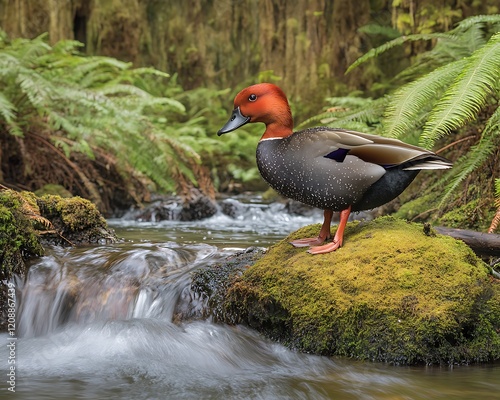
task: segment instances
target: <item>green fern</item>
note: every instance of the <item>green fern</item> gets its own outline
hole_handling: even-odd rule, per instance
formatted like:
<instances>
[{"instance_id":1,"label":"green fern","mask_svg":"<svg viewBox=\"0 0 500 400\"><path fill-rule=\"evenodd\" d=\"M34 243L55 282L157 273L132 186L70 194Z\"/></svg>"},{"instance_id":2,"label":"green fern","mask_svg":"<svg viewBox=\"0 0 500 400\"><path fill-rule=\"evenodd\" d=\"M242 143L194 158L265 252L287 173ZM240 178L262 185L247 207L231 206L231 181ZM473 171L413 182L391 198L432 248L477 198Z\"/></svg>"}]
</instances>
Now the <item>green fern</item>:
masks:
<instances>
[{"instance_id":1,"label":"green fern","mask_svg":"<svg viewBox=\"0 0 500 400\"><path fill-rule=\"evenodd\" d=\"M442 93L444 88L450 85L450 84L465 66L465 60L461 60L456 62L445 65L398 89L389 97L389 101L384 113L384 134L391 137L397 137L406 136L417 129L421 128L417 124L424 114L428 113L436 102L438 93Z\"/></svg>"},{"instance_id":2,"label":"green fern","mask_svg":"<svg viewBox=\"0 0 500 400\"><path fill-rule=\"evenodd\" d=\"M441 201L442 206L462 181L466 179L471 173L481 167L500 145L500 108L497 108L488 121L484 129L480 140L471 150L455 163L455 167L449 173L445 179L449 181Z\"/></svg>"},{"instance_id":3,"label":"green fern","mask_svg":"<svg viewBox=\"0 0 500 400\"><path fill-rule=\"evenodd\" d=\"M22 137L23 133L16 120L16 108L12 102L2 93L0 93L0 114L5 121L8 130L11 135L16 136Z\"/></svg>"},{"instance_id":4,"label":"green fern","mask_svg":"<svg viewBox=\"0 0 500 400\"><path fill-rule=\"evenodd\" d=\"M401 36L400 32L396 29L392 27L384 26L375 23L371 23L366 25L359 28L359 31L366 34L371 36L378 35L384 37L388 39L394 39Z\"/></svg>"},{"instance_id":5,"label":"green fern","mask_svg":"<svg viewBox=\"0 0 500 400\"><path fill-rule=\"evenodd\" d=\"M97 152L112 155L123 172L133 170L150 177L161 191L175 191L179 173L185 176L184 180L196 186L197 178L192 168L200 163L200 156L194 149L180 141L178 132L187 109L179 100L162 95L158 87L165 89L167 85L161 83L170 75L152 68L132 68L131 64L107 57L86 57L79 54L80 43L73 41L62 41L52 47L46 43L46 34L33 40L17 39L9 42L4 35L0 35L0 121L11 135L24 136L24 140L32 140L26 134L32 130L47 138L64 154L72 168L79 168L70 159L72 154L79 153L92 160ZM87 178L89 195L99 193ZM151 87L158 95L150 92ZM172 120L166 121L165 115Z\"/></svg>"},{"instance_id":6,"label":"green fern","mask_svg":"<svg viewBox=\"0 0 500 400\"><path fill-rule=\"evenodd\" d=\"M371 59L375 58L388 51L394 48L402 45L408 42L419 41L428 41L441 39L448 42L456 39L452 35L444 33L433 33L431 34L418 34L403 36L401 36L386 43L376 48L372 49L359 58L352 64L348 68L346 71L346 74L350 73L353 69L366 62Z\"/></svg>"},{"instance_id":7,"label":"green fern","mask_svg":"<svg viewBox=\"0 0 500 400\"><path fill-rule=\"evenodd\" d=\"M380 122L380 117L388 99L384 98L373 100L368 98L354 97L334 97L326 100L330 105L326 111L310 118L299 124L297 128L299 129L309 125L320 123L325 126L358 130L370 131L374 131Z\"/></svg>"},{"instance_id":8,"label":"green fern","mask_svg":"<svg viewBox=\"0 0 500 400\"><path fill-rule=\"evenodd\" d=\"M421 145L431 149L436 140L448 134L452 131L475 119L478 114L497 85L500 74L500 33L493 35L487 44L476 51L469 57L466 64L451 86L437 103L429 115L428 120L421 137Z\"/></svg>"},{"instance_id":9,"label":"green fern","mask_svg":"<svg viewBox=\"0 0 500 400\"><path fill-rule=\"evenodd\" d=\"M488 25L492 25L494 30L498 30L500 27L497 25L500 25L500 14L494 14L492 15L479 15L470 17L465 19L458 23L456 28L452 31L457 32L463 32L468 30L474 27L479 27L483 29Z\"/></svg>"}]
</instances>

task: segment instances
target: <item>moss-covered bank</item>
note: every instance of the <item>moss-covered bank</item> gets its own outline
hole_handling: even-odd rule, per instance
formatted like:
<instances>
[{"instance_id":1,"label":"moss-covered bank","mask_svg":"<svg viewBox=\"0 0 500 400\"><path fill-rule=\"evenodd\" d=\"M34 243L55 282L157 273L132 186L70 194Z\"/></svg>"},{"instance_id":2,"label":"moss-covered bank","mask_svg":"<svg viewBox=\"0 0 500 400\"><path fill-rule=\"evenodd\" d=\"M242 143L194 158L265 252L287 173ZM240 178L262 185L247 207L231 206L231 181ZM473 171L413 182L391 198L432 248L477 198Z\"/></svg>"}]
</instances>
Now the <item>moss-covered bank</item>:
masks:
<instances>
[{"instance_id":1,"label":"moss-covered bank","mask_svg":"<svg viewBox=\"0 0 500 400\"><path fill-rule=\"evenodd\" d=\"M289 346L302 351L325 355L336 355L402 364L462 363L483 362L500 359L500 285L492 279L486 266L464 243L445 236L425 235L421 225L408 223L391 217L382 217L368 223L349 223L346 231L344 246L335 253L313 256L288 244L291 239L316 235L320 226L305 227L274 246L231 286L225 300L225 321L232 323L244 323Z\"/></svg>"},{"instance_id":2,"label":"moss-covered bank","mask_svg":"<svg viewBox=\"0 0 500 400\"><path fill-rule=\"evenodd\" d=\"M39 238L35 230L35 226L40 215L35 201L31 195L22 196L22 194L9 190L1 190L0 195L0 272L1 280L8 279L12 273L17 273L24 274L25 270L25 266L24 261L32 257L42 255L43 251ZM39 221L44 221L41 217Z\"/></svg>"},{"instance_id":3,"label":"moss-covered bank","mask_svg":"<svg viewBox=\"0 0 500 400\"><path fill-rule=\"evenodd\" d=\"M94 204L87 200L79 197L64 198L53 195L44 195L40 197L31 192L18 192L8 189L0 190L0 262L2 266L2 273L7 274L20 272L16 267L19 260L26 260L34 256L39 256L43 254L43 244L65 245L98 243L102 241L115 241L116 238L113 231L109 229L106 222Z\"/></svg>"}]
</instances>

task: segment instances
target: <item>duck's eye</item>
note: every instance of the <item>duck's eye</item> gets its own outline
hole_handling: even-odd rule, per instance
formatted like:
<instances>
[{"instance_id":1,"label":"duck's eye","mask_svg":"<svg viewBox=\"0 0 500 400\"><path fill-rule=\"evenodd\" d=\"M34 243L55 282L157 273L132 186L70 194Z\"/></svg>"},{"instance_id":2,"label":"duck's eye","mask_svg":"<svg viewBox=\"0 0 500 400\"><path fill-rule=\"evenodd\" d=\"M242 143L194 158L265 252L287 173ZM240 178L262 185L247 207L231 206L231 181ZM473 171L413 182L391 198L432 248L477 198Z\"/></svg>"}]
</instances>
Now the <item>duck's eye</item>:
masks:
<instances>
[{"instance_id":1,"label":"duck's eye","mask_svg":"<svg viewBox=\"0 0 500 400\"><path fill-rule=\"evenodd\" d=\"M251 94L248 99L249 101L253 102L257 100L257 96L255 94Z\"/></svg>"}]
</instances>

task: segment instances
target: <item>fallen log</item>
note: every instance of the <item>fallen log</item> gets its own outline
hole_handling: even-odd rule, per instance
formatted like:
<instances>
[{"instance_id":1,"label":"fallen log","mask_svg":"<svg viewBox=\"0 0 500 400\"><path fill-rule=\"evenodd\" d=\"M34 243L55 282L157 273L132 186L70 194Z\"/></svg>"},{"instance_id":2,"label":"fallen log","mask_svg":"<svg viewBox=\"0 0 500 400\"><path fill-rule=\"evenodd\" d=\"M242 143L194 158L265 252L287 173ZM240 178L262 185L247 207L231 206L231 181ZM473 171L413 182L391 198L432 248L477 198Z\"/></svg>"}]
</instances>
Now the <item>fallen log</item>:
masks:
<instances>
[{"instance_id":1,"label":"fallen log","mask_svg":"<svg viewBox=\"0 0 500 400\"><path fill-rule=\"evenodd\" d=\"M450 236L456 239L462 240L464 242L479 256L500 256L500 234L496 234L480 232L469 230L436 226L432 228L437 232L441 234Z\"/></svg>"}]
</instances>

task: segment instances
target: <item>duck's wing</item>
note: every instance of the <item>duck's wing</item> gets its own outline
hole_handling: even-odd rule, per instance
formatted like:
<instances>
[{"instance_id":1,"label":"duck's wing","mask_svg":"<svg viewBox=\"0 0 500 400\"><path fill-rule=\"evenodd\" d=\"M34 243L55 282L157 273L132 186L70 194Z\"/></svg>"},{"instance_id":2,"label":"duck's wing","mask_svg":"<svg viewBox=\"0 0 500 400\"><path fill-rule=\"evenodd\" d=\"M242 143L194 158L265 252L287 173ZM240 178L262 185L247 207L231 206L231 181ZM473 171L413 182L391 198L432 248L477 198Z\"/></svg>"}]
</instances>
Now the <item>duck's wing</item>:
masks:
<instances>
[{"instance_id":1,"label":"duck's wing","mask_svg":"<svg viewBox=\"0 0 500 400\"><path fill-rule=\"evenodd\" d=\"M348 130L325 128L316 128L311 131L311 135L307 135L308 146L313 154L317 157L322 156L342 163L347 155L355 156L368 163L376 164L385 168L389 168L399 166L409 170L414 169L443 169L450 168L452 164L448 160L422 148L405 143L397 139L382 137Z\"/></svg>"}]
</instances>

